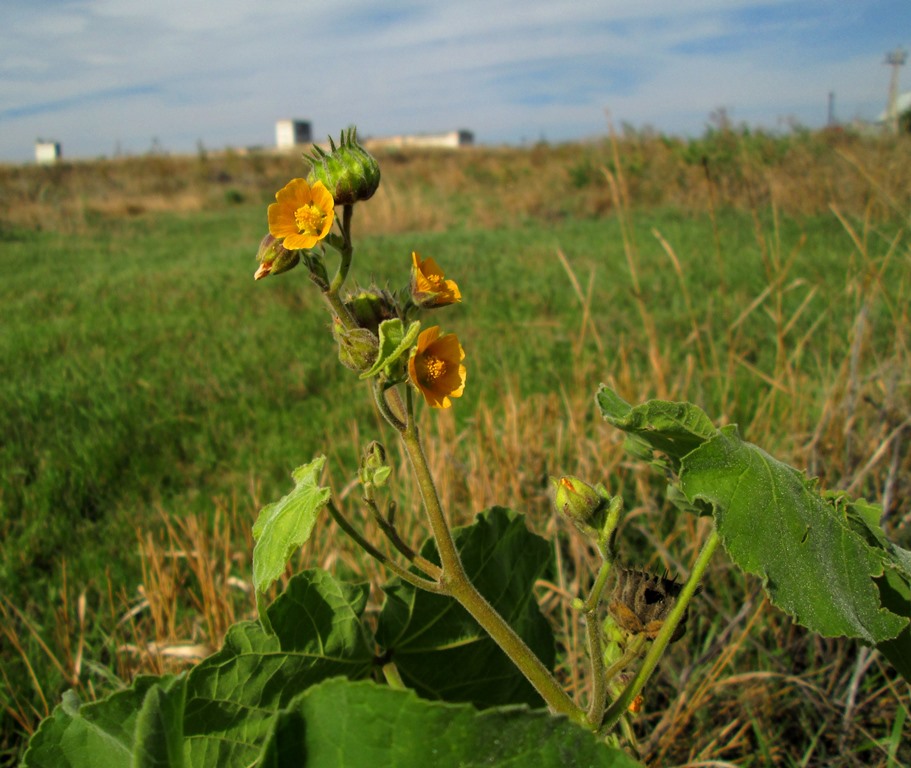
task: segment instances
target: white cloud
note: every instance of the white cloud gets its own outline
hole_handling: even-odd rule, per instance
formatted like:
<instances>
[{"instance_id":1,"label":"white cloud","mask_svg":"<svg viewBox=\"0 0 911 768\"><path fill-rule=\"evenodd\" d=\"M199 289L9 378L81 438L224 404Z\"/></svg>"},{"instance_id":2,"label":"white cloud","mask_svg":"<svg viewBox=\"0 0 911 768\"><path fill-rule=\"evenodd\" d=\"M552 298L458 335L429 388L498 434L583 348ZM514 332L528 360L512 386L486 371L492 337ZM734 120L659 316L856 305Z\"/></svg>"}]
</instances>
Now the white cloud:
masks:
<instances>
[{"instance_id":1,"label":"white cloud","mask_svg":"<svg viewBox=\"0 0 911 768\"><path fill-rule=\"evenodd\" d=\"M824 0L641 0L637 3L617 0L463 0L452 4L423 0L312 0L304 5L296 0L54 0L6 0L0 43L0 159L28 159L37 134L61 139L66 155L110 153L116 141L132 151L144 151L153 135L174 151L191 151L197 138L212 146L271 142L274 119L289 116L311 119L318 134L333 132L354 121L371 134L468 127L483 141L573 137L604 131L604 108L610 108L614 119L674 131L698 131L713 108L726 106L737 116L774 126L776 117L791 114L821 123L828 91L836 90L841 117L874 116L885 99L887 73L880 63L898 23L867 31L872 13L866 4ZM872 5L911 20L906 0L872 0ZM847 29L852 33L844 45L831 39Z\"/></svg>"}]
</instances>

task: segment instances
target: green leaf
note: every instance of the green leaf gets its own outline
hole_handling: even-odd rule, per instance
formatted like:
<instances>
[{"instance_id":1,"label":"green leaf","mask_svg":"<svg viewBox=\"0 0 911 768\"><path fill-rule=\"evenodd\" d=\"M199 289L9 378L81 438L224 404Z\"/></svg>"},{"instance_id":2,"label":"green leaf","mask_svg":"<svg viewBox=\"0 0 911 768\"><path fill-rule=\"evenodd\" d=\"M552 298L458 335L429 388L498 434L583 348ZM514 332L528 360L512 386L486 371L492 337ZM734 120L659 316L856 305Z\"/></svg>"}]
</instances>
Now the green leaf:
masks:
<instances>
[{"instance_id":1,"label":"green leaf","mask_svg":"<svg viewBox=\"0 0 911 768\"><path fill-rule=\"evenodd\" d=\"M411 348L420 330L420 321L413 321L406 330L401 319L395 318L380 323L378 331L379 335L379 350L376 361L371 368L360 375L361 379L371 378L400 358L406 352Z\"/></svg>"},{"instance_id":2,"label":"green leaf","mask_svg":"<svg viewBox=\"0 0 911 768\"><path fill-rule=\"evenodd\" d=\"M263 768L360 768L364 766L394 766L398 768L468 768L486 766L501 768L563 768L580 765L589 768L633 768L640 765L619 749L608 747L591 733L561 717L517 707L479 712L469 705L422 701L412 691L397 691L368 682L352 683L342 680L331 680L309 689L280 714L258 764Z\"/></svg>"},{"instance_id":3,"label":"green leaf","mask_svg":"<svg viewBox=\"0 0 911 768\"><path fill-rule=\"evenodd\" d=\"M377 640L388 652L406 684L425 697L472 703L479 707L523 703L540 707L543 703L536 691L468 613L450 598L423 591L397 579L384 586L387 597L378 623ZM533 589L536 580L548 573L552 565L551 544L527 530L523 517L496 506L478 516L474 525L454 530L454 537L467 573L477 588L525 641L547 667L552 667L555 655L553 633L535 601ZM421 553L434 562L439 562L435 547L428 540Z\"/></svg>"},{"instance_id":4,"label":"green leaf","mask_svg":"<svg viewBox=\"0 0 911 768\"><path fill-rule=\"evenodd\" d=\"M632 438L628 443L628 448L641 458L649 458L652 450L657 450L667 455L676 470L682 457L716 435L718 431L704 411L691 403L650 400L640 405L632 406L603 384L595 397L603 417L614 426L626 432Z\"/></svg>"},{"instance_id":5,"label":"green leaf","mask_svg":"<svg viewBox=\"0 0 911 768\"><path fill-rule=\"evenodd\" d=\"M680 487L691 501L702 500L712 505L716 525L729 556L746 572L760 576L772 603L793 617L796 622L824 636L849 636L875 644L893 639L908 627L908 606L899 614L882 605L880 581L888 575L911 584L907 553L897 548L881 546L870 528L868 510L819 494L814 481L740 438L735 427L728 427L681 460ZM857 532L860 525L866 533Z\"/></svg>"},{"instance_id":6,"label":"green leaf","mask_svg":"<svg viewBox=\"0 0 911 768\"><path fill-rule=\"evenodd\" d=\"M94 768L99 765L108 768L132 768L137 720L149 717L149 710L144 711L144 701L183 684L185 678L141 676L136 679L130 688L115 693L100 701L82 704L74 692L68 691L50 716L44 719L31 740L22 764L23 768Z\"/></svg>"},{"instance_id":7,"label":"green leaf","mask_svg":"<svg viewBox=\"0 0 911 768\"><path fill-rule=\"evenodd\" d=\"M139 768L186 765L195 768L251 765L260 752L277 713L297 695L314 684L342 674L356 680L368 676L373 668L373 641L366 636L361 619L369 592L366 585L352 586L336 582L328 573L316 570L296 575L267 611L275 634L267 634L258 622L243 622L230 627L223 648L182 677L139 677L131 688L94 703L80 705L74 694L68 694L32 738L23 765L32 768Z\"/></svg>"},{"instance_id":8,"label":"green leaf","mask_svg":"<svg viewBox=\"0 0 911 768\"><path fill-rule=\"evenodd\" d=\"M368 585L349 585L338 582L329 574L318 569L296 575L285 590L267 610L275 635L267 634L256 621L234 625L229 631L223 649L194 668L188 676L184 727L187 765L195 766L229 766L250 764L259 751L270 729L273 716L297 694L319 681L341 675L356 679L369 675L373 665L372 641L368 641L361 619L368 595Z\"/></svg>"},{"instance_id":9,"label":"green leaf","mask_svg":"<svg viewBox=\"0 0 911 768\"><path fill-rule=\"evenodd\" d=\"M185 701L186 678L182 677L172 681L168 681L150 688L143 700L137 719L135 731L135 744L133 750L132 768L182 768L185 764L183 757L183 713Z\"/></svg>"},{"instance_id":10,"label":"green leaf","mask_svg":"<svg viewBox=\"0 0 911 768\"><path fill-rule=\"evenodd\" d=\"M321 456L308 464L297 468L291 475L296 484L294 489L279 501L265 506L261 511L253 527L253 536L256 541L253 554L253 581L257 592L262 593L284 573L285 567L291 555L309 539L319 513L328 502L331 494L329 489L318 486L319 477L326 460L325 456Z\"/></svg>"}]
</instances>

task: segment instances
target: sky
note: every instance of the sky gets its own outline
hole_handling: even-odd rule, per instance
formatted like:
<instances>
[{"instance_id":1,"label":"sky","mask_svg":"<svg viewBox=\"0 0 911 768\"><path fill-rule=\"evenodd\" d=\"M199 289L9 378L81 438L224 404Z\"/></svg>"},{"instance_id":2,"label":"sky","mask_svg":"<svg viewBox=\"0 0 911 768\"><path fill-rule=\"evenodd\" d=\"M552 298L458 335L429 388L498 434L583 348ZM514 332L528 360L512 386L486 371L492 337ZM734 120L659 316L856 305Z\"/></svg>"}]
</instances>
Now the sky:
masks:
<instances>
[{"instance_id":1,"label":"sky","mask_svg":"<svg viewBox=\"0 0 911 768\"><path fill-rule=\"evenodd\" d=\"M713 112L723 108L734 122L777 131L799 124L813 129L826 124L831 91L837 120L874 119L886 107L891 69L883 62L888 51L911 48L911 0L437 0L4 0L0 6L0 162L31 162L36 138L60 141L64 157L85 158L150 152L191 153L205 149L274 145L276 120L290 118L310 121L317 139L356 123L361 137L469 129L480 144L570 141L607 134L609 122L684 136L702 135ZM901 71L903 91L911 90L911 61Z\"/></svg>"}]
</instances>

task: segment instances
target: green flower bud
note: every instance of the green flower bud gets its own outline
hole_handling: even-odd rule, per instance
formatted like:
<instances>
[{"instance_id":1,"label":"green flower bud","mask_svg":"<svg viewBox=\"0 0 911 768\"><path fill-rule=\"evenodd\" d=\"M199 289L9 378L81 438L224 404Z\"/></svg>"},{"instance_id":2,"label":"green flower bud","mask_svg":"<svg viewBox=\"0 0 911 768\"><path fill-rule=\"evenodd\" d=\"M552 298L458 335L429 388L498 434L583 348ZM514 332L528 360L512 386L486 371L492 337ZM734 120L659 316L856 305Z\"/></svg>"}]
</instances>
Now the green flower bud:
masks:
<instances>
[{"instance_id":1,"label":"green flower bud","mask_svg":"<svg viewBox=\"0 0 911 768\"><path fill-rule=\"evenodd\" d=\"M380 289L373 288L362 290L348 297L345 304L360 327L365 328L376 334L381 322L398 317L395 300L389 292Z\"/></svg>"},{"instance_id":2,"label":"green flower bud","mask_svg":"<svg viewBox=\"0 0 911 768\"><path fill-rule=\"evenodd\" d=\"M378 187L380 180L380 170L377 161L357 141L356 128L352 127L342 132L337 148L330 136L330 153L314 145L311 155L307 156L313 165L306 181L311 185L320 180L332 194L336 205L348 205L371 198Z\"/></svg>"},{"instance_id":3,"label":"green flower bud","mask_svg":"<svg viewBox=\"0 0 911 768\"><path fill-rule=\"evenodd\" d=\"M339 319L335 317L332 328L332 332L339 348L339 361L346 367L359 373L369 369L377 358L379 347L378 339L370 330L363 328L346 329Z\"/></svg>"},{"instance_id":4,"label":"green flower bud","mask_svg":"<svg viewBox=\"0 0 911 768\"><path fill-rule=\"evenodd\" d=\"M595 488L576 477L565 476L559 479L551 478L554 489L554 503L557 511L583 530L599 530L604 521L604 517L610 497L602 486Z\"/></svg>"},{"instance_id":5,"label":"green flower bud","mask_svg":"<svg viewBox=\"0 0 911 768\"><path fill-rule=\"evenodd\" d=\"M369 483L377 487L381 487L385 485L391 472L391 468L386 462L386 452L384 446L378 442L372 441L365 449L359 473L359 479L364 484Z\"/></svg>"},{"instance_id":6,"label":"green flower bud","mask_svg":"<svg viewBox=\"0 0 911 768\"><path fill-rule=\"evenodd\" d=\"M295 251L291 251L283 247L283 243L269 233L261 240L256 259L261 263L254 276L257 281L270 275L276 275L294 268L300 262L300 254Z\"/></svg>"}]
</instances>

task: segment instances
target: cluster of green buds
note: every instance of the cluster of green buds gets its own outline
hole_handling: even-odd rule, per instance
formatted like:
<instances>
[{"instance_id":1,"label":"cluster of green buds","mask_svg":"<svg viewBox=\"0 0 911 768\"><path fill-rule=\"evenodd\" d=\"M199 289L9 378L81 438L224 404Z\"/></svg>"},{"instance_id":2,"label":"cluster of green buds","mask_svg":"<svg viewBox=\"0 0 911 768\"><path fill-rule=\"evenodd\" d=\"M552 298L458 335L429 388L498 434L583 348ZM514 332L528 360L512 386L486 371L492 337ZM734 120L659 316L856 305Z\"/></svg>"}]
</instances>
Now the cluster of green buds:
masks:
<instances>
[{"instance_id":1,"label":"cluster of green buds","mask_svg":"<svg viewBox=\"0 0 911 768\"><path fill-rule=\"evenodd\" d=\"M304 155L313 164L306 181L311 185L321 181L332 195L336 204L342 206L369 199L376 191L380 182L380 169L376 159L358 143L355 126L341 132L338 147L329 136L330 149L329 153L314 144L311 155Z\"/></svg>"}]
</instances>

